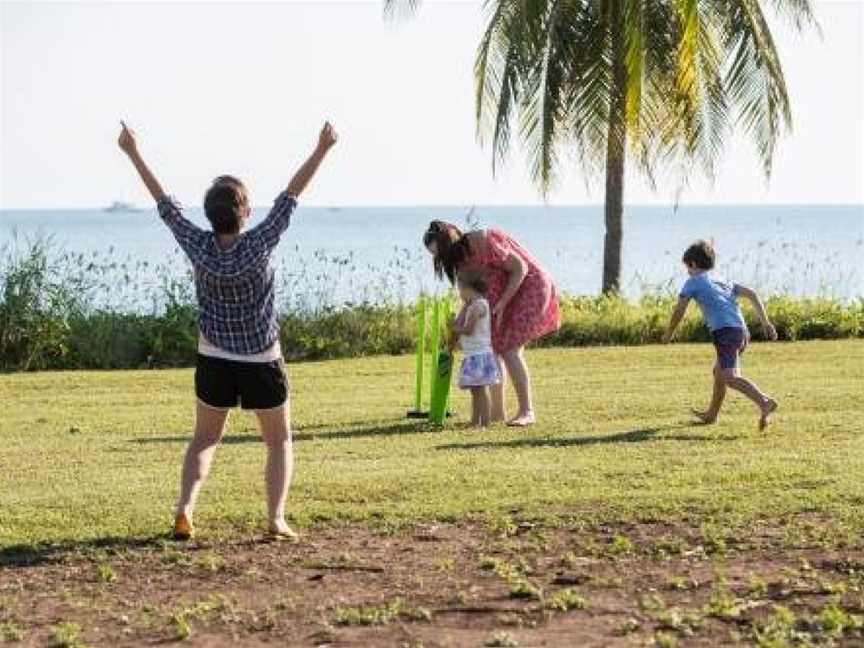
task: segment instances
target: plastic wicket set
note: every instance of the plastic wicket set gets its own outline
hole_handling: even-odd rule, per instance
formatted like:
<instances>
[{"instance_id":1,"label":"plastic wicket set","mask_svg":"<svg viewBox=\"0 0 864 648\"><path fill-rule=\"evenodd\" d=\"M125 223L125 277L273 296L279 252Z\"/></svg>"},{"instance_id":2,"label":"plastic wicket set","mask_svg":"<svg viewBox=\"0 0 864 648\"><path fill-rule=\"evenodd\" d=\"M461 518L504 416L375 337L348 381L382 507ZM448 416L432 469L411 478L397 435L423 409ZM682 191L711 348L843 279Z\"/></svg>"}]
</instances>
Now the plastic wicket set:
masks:
<instances>
[{"instance_id":1,"label":"plastic wicket set","mask_svg":"<svg viewBox=\"0 0 864 648\"><path fill-rule=\"evenodd\" d=\"M415 367L415 388L414 409L408 412L408 418L428 418L433 424L442 425L448 414L447 410L452 372L452 355L446 347L446 332L452 311L452 302L450 296L436 297L421 295L417 303L417 335ZM430 365L428 369L429 393L429 410L423 410L424 378L426 374L427 338L428 327L428 354L430 358ZM443 340L445 347L441 348Z\"/></svg>"}]
</instances>

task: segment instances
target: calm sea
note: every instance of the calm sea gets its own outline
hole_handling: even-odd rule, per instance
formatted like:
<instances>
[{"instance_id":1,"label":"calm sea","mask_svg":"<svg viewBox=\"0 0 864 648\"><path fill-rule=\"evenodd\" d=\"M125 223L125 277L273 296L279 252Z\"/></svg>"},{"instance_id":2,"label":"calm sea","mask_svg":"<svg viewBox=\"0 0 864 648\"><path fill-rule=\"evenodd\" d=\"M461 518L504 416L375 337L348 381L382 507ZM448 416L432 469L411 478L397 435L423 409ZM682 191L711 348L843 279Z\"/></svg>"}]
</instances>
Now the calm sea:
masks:
<instances>
[{"instance_id":1,"label":"calm sea","mask_svg":"<svg viewBox=\"0 0 864 648\"><path fill-rule=\"evenodd\" d=\"M358 208L299 208L275 258L290 290L301 291L318 282L306 299L359 300L384 295L408 300L422 290L440 290L431 276L431 264L419 241L431 218L482 227L498 227L514 235L550 270L563 290L575 294L595 294L600 289L604 217L600 206L552 207L494 206L470 210L462 207ZM846 299L864 295L864 205L847 206L731 206L629 207L624 217L623 288L627 295L636 296L649 289L674 289L683 277L679 255L696 238L713 238L719 254L718 270L736 281L752 284L766 293L831 296ZM140 273L152 272L155 263L183 270L185 263L169 233L152 210L118 213L95 210L4 210L0 212L0 247L39 236L51 236L54 246L65 251L115 256ZM198 224L207 225L200 209L189 209L188 216ZM266 208L255 209L253 222L265 216Z\"/></svg>"}]
</instances>

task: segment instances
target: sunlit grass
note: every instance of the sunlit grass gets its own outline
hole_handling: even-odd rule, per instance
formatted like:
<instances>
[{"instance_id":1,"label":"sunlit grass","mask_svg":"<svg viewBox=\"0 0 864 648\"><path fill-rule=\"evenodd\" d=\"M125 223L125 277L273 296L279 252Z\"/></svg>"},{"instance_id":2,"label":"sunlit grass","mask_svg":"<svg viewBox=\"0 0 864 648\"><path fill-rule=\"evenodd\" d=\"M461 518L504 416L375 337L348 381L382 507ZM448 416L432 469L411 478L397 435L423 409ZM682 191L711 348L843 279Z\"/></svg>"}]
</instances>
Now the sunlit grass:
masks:
<instances>
[{"instance_id":1,"label":"sunlit grass","mask_svg":"<svg viewBox=\"0 0 864 648\"><path fill-rule=\"evenodd\" d=\"M298 526L350 521L388 527L421 520L507 517L581 520L588 522L632 520L686 520L688 525L787 525L799 517L818 516L837 537L864 532L863 342L857 340L754 345L745 356L747 374L782 403L776 422L767 433L756 432L756 409L741 396L731 393L721 423L712 427L693 426L687 408L707 403L713 350L708 344L580 349L546 349L529 352L540 423L529 431L499 427L481 431L465 429L466 397L456 393L454 420L442 431L403 418L411 405L413 357L404 356L291 365L297 464L288 513ZM193 422L192 370L117 372L71 372L0 375L0 545L72 541L112 536L135 537L164 533L170 523L182 456ZM263 451L252 416L235 413L200 502L197 520L202 534L228 535L263 524Z\"/></svg>"}]
</instances>

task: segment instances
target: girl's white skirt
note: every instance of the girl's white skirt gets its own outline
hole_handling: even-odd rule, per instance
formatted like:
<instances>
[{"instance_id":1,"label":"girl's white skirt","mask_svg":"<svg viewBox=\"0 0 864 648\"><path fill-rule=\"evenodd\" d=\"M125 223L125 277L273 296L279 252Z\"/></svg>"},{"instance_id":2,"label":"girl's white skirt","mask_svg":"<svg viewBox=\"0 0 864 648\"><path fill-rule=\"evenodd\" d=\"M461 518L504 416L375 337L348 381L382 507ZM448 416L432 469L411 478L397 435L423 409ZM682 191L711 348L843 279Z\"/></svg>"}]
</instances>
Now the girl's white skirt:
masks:
<instances>
[{"instance_id":1,"label":"girl's white skirt","mask_svg":"<svg viewBox=\"0 0 864 648\"><path fill-rule=\"evenodd\" d=\"M469 355L463 358L458 381L459 387L464 389L474 387L487 386L497 384L501 381L501 374L499 366L494 354L490 351Z\"/></svg>"}]
</instances>

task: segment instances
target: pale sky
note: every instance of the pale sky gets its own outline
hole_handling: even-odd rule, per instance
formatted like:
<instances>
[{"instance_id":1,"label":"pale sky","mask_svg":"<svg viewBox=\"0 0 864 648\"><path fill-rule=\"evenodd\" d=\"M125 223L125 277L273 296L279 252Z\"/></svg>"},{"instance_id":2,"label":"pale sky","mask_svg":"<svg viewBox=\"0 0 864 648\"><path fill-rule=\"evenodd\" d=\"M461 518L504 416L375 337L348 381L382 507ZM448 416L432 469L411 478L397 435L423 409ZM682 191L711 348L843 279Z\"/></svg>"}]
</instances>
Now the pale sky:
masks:
<instances>
[{"instance_id":1,"label":"pale sky","mask_svg":"<svg viewBox=\"0 0 864 648\"><path fill-rule=\"evenodd\" d=\"M0 2L0 208L95 207L121 198L145 205L150 201L115 143L121 117L138 132L141 150L167 189L188 204L198 204L211 178L229 172L246 180L256 204L269 204L311 148L323 119L332 119L342 139L303 202L312 205L416 205L531 204L541 202L520 156L514 155L505 171L493 179L489 151L481 149L474 137L472 61L483 21L480 2L425 2L416 19L396 23L383 21L380 1L249 3L82 3ZM818 0L817 11L824 35L799 37L777 24L775 31L791 91L796 130L781 143L771 183L766 186L752 145L734 140L728 149L714 187L699 181L681 196L682 203L864 203L864 53L864 5L854 0ZM595 180L589 191L577 166L571 166L550 204L602 203L602 181ZM656 194L636 178L628 180L626 199L631 205L674 201L675 186L662 186Z\"/></svg>"}]
</instances>

